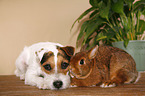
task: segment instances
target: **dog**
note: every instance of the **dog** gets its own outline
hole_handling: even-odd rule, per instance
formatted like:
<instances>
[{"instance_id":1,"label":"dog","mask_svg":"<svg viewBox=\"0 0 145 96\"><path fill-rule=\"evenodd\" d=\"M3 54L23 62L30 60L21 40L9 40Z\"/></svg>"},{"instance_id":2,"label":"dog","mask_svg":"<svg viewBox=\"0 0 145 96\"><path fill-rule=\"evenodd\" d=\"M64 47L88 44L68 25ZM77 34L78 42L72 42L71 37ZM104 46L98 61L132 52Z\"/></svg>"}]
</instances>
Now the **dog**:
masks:
<instances>
[{"instance_id":1,"label":"dog","mask_svg":"<svg viewBox=\"0 0 145 96\"><path fill-rule=\"evenodd\" d=\"M70 86L70 82L69 67L68 69L70 59L74 52L74 47L70 46L64 46L58 43L46 42L41 42L32 45L28 47L25 47L19 56L16 60L16 68L15 72L16 76L20 77L21 80L25 80L25 84L38 87L40 89L53 89L51 90L65 89L69 87Z\"/></svg>"},{"instance_id":2,"label":"dog","mask_svg":"<svg viewBox=\"0 0 145 96\"><path fill-rule=\"evenodd\" d=\"M100 85L100 87L105 88L110 87L114 87L121 84L127 84L135 82L138 76L138 72L136 70L136 65L134 60L128 53L121 49L109 46L97 46L96 44L96 46L87 51L82 51L77 53L73 56L71 57L70 64L70 72L72 76L71 82L72 81L71 85L80 86L93 86Z\"/></svg>"}]
</instances>

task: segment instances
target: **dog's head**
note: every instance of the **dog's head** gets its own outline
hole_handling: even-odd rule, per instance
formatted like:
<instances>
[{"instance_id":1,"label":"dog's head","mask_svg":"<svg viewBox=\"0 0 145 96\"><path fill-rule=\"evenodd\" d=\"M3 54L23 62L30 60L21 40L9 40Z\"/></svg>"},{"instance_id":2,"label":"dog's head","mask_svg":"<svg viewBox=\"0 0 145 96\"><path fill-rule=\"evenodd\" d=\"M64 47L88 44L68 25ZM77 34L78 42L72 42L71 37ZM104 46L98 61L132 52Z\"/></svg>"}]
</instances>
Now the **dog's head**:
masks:
<instances>
[{"instance_id":1,"label":"dog's head","mask_svg":"<svg viewBox=\"0 0 145 96\"><path fill-rule=\"evenodd\" d=\"M36 53L37 56L39 60L41 68L43 71L44 78L47 83L47 86L51 89L63 89L68 88L70 84L69 67L69 62L71 57L74 53L74 47L68 46L64 47L54 46L52 48L48 49L43 48L37 52Z\"/></svg>"},{"instance_id":2,"label":"dog's head","mask_svg":"<svg viewBox=\"0 0 145 96\"><path fill-rule=\"evenodd\" d=\"M87 51L82 51L77 53L71 58L70 63L70 70L71 74L77 78L78 79L84 79L88 77L91 73L94 66L94 64L92 60L94 59L97 53L98 47L99 46L95 46L95 47Z\"/></svg>"}]
</instances>

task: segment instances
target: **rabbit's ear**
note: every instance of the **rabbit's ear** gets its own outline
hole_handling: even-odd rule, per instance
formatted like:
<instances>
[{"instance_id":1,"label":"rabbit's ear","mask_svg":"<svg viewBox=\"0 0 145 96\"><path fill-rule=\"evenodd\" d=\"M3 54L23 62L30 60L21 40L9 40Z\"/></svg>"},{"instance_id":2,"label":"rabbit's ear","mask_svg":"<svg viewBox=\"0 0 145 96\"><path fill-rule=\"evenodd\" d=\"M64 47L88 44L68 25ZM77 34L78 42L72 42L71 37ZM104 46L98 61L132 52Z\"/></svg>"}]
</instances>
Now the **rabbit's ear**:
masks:
<instances>
[{"instance_id":1,"label":"rabbit's ear","mask_svg":"<svg viewBox=\"0 0 145 96\"><path fill-rule=\"evenodd\" d=\"M91 59L95 58L96 55L98 51L98 45L96 45L96 46L92 48L88 51L89 55L89 59Z\"/></svg>"}]
</instances>

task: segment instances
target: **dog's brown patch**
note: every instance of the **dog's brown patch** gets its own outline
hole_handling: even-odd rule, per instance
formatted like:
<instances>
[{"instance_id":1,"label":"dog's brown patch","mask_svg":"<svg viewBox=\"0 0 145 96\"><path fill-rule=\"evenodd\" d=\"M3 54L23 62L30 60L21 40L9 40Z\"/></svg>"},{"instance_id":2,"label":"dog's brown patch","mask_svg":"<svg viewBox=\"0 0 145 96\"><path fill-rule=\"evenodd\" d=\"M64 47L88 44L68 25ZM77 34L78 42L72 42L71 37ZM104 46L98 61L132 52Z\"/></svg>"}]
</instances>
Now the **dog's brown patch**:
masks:
<instances>
[{"instance_id":1,"label":"dog's brown patch","mask_svg":"<svg viewBox=\"0 0 145 96\"><path fill-rule=\"evenodd\" d=\"M60 47L61 50L65 52L66 55L70 57L73 56L75 50L74 47L70 46L65 46L67 47Z\"/></svg>"},{"instance_id":2,"label":"dog's brown patch","mask_svg":"<svg viewBox=\"0 0 145 96\"><path fill-rule=\"evenodd\" d=\"M67 73L69 70L69 63L70 59L74 52L74 48L70 46L63 47L59 47L57 46L58 51L57 58L57 66L56 64L57 68L57 73L62 73L67 74ZM54 74L51 72L56 72L55 67L54 56L53 52L49 51L50 52L45 53L43 56L41 61L40 62L43 70L47 73L51 73Z\"/></svg>"},{"instance_id":3,"label":"dog's brown patch","mask_svg":"<svg viewBox=\"0 0 145 96\"><path fill-rule=\"evenodd\" d=\"M53 52L49 51L50 52L44 53L44 54L40 63L41 63L41 65L45 62L52 56L54 56Z\"/></svg>"},{"instance_id":4,"label":"dog's brown patch","mask_svg":"<svg viewBox=\"0 0 145 96\"><path fill-rule=\"evenodd\" d=\"M57 64L58 68L57 66L58 70L57 68L58 72L58 73L62 73L66 74L68 72L69 68L69 57L64 53L65 52L60 49L58 49L59 53L58 51L58 55L57 58L58 56Z\"/></svg>"},{"instance_id":5,"label":"dog's brown patch","mask_svg":"<svg viewBox=\"0 0 145 96\"><path fill-rule=\"evenodd\" d=\"M43 48L41 48L38 52L36 51L35 53L37 57L39 52L40 53L43 49L44 51L44 48Z\"/></svg>"},{"instance_id":6,"label":"dog's brown patch","mask_svg":"<svg viewBox=\"0 0 145 96\"><path fill-rule=\"evenodd\" d=\"M50 72L54 72L55 71L54 67L55 68L54 56L53 52L49 51L50 52L45 53L42 58L41 62L41 66L42 70L43 70L47 73L49 74Z\"/></svg>"}]
</instances>

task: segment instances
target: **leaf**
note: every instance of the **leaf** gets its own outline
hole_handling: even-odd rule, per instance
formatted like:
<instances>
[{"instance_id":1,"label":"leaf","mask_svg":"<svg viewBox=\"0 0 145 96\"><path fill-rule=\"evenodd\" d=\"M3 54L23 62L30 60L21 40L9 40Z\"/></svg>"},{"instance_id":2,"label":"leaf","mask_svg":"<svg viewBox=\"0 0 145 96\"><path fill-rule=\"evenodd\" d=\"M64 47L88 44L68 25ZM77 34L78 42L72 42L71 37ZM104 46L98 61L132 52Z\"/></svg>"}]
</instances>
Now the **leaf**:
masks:
<instances>
[{"instance_id":1,"label":"leaf","mask_svg":"<svg viewBox=\"0 0 145 96\"><path fill-rule=\"evenodd\" d=\"M124 15L120 15L121 23L121 24L123 27L123 28L127 33L130 28L130 25L128 21L128 18Z\"/></svg>"},{"instance_id":2,"label":"leaf","mask_svg":"<svg viewBox=\"0 0 145 96\"><path fill-rule=\"evenodd\" d=\"M140 20L139 23L139 30L142 34L145 30L145 21L144 20Z\"/></svg>"},{"instance_id":3,"label":"leaf","mask_svg":"<svg viewBox=\"0 0 145 96\"><path fill-rule=\"evenodd\" d=\"M131 10L130 10L128 5L126 5L128 4L124 5L124 12L127 16L129 14Z\"/></svg>"},{"instance_id":4,"label":"leaf","mask_svg":"<svg viewBox=\"0 0 145 96\"><path fill-rule=\"evenodd\" d=\"M101 32L96 36L95 41L99 41L107 38L107 35L105 35Z\"/></svg>"},{"instance_id":5,"label":"leaf","mask_svg":"<svg viewBox=\"0 0 145 96\"><path fill-rule=\"evenodd\" d=\"M86 41L89 37L90 35L94 33L94 32L98 27L100 25L104 22L101 18L96 18L96 20L90 21L89 25L87 26L86 33L84 37L84 42L86 42Z\"/></svg>"},{"instance_id":6,"label":"leaf","mask_svg":"<svg viewBox=\"0 0 145 96\"><path fill-rule=\"evenodd\" d=\"M115 3L119 0L113 0L114 4Z\"/></svg>"},{"instance_id":7,"label":"leaf","mask_svg":"<svg viewBox=\"0 0 145 96\"><path fill-rule=\"evenodd\" d=\"M111 7L114 12L119 13L123 13L124 7L123 3L124 5L124 1L123 0L119 0L115 3L113 3L112 7Z\"/></svg>"},{"instance_id":8,"label":"leaf","mask_svg":"<svg viewBox=\"0 0 145 96\"><path fill-rule=\"evenodd\" d=\"M135 0L124 0L128 7L129 7L130 11L133 5L133 3ZM137 1L137 0L136 1Z\"/></svg>"},{"instance_id":9,"label":"leaf","mask_svg":"<svg viewBox=\"0 0 145 96\"><path fill-rule=\"evenodd\" d=\"M133 6L133 10L134 12L139 10L139 8L142 12L143 11L145 10L145 0L139 0L141 1L136 1Z\"/></svg>"},{"instance_id":10,"label":"leaf","mask_svg":"<svg viewBox=\"0 0 145 96\"><path fill-rule=\"evenodd\" d=\"M132 3L136 0L123 0L127 3L127 2Z\"/></svg>"},{"instance_id":11,"label":"leaf","mask_svg":"<svg viewBox=\"0 0 145 96\"><path fill-rule=\"evenodd\" d=\"M92 17L97 15L98 17L98 14L99 10L95 10L95 11L91 13L89 18L93 18Z\"/></svg>"},{"instance_id":12,"label":"leaf","mask_svg":"<svg viewBox=\"0 0 145 96\"><path fill-rule=\"evenodd\" d=\"M93 22L94 23L90 23L87 28L86 31L86 33L84 37L84 42L86 42L86 41L89 37L96 29L97 27L98 29L98 24L96 24Z\"/></svg>"},{"instance_id":13,"label":"leaf","mask_svg":"<svg viewBox=\"0 0 145 96\"><path fill-rule=\"evenodd\" d=\"M128 38L127 40L124 40L124 47L126 48L129 42Z\"/></svg>"},{"instance_id":14,"label":"leaf","mask_svg":"<svg viewBox=\"0 0 145 96\"><path fill-rule=\"evenodd\" d=\"M112 30L113 31L109 30L109 33L104 34L107 36L107 40L111 39L112 38L113 38L116 33Z\"/></svg>"},{"instance_id":15,"label":"leaf","mask_svg":"<svg viewBox=\"0 0 145 96\"><path fill-rule=\"evenodd\" d=\"M98 4L98 8L100 9L104 8L105 5L106 7L106 4L102 1L101 0Z\"/></svg>"},{"instance_id":16,"label":"leaf","mask_svg":"<svg viewBox=\"0 0 145 96\"><path fill-rule=\"evenodd\" d=\"M116 42L119 41L115 39L117 38L111 38L112 41Z\"/></svg>"},{"instance_id":17,"label":"leaf","mask_svg":"<svg viewBox=\"0 0 145 96\"><path fill-rule=\"evenodd\" d=\"M80 20L90 12L96 9L97 8L92 7L88 9L79 16L74 22L71 28L71 31L77 21L79 22L79 20Z\"/></svg>"},{"instance_id":18,"label":"leaf","mask_svg":"<svg viewBox=\"0 0 145 96\"><path fill-rule=\"evenodd\" d=\"M90 5L94 7L97 7L98 3L98 0L89 0Z\"/></svg>"},{"instance_id":19,"label":"leaf","mask_svg":"<svg viewBox=\"0 0 145 96\"><path fill-rule=\"evenodd\" d=\"M96 9L97 8L92 7L90 8L80 15L80 17L76 20L79 21L80 20L86 15L90 12Z\"/></svg>"},{"instance_id":20,"label":"leaf","mask_svg":"<svg viewBox=\"0 0 145 96\"><path fill-rule=\"evenodd\" d=\"M77 41L82 37L87 27L88 21L85 21L82 25L80 31L80 32L77 38Z\"/></svg>"},{"instance_id":21,"label":"leaf","mask_svg":"<svg viewBox=\"0 0 145 96\"><path fill-rule=\"evenodd\" d=\"M145 17L145 8L142 13Z\"/></svg>"},{"instance_id":22,"label":"leaf","mask_svg":"<svg viewBox=\"0 0 145 96\"><path fill-rule=\"evenodd\" d=\"M109 17L110 4L110 0L109 0L107 6L103 8L100 9L100 16L103 18L107 18L105 19L109 20L108 15Z\"/></svg>"}]
</instances>

